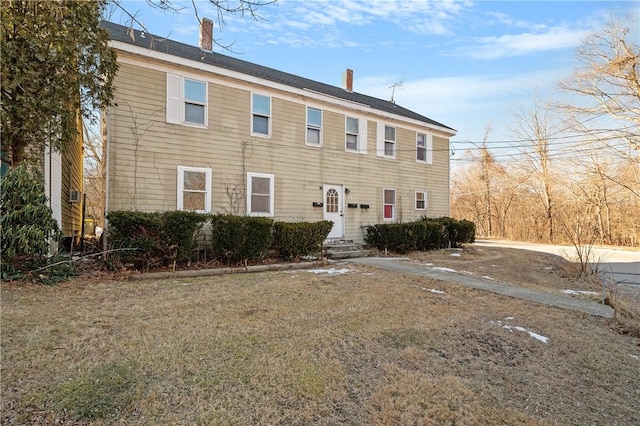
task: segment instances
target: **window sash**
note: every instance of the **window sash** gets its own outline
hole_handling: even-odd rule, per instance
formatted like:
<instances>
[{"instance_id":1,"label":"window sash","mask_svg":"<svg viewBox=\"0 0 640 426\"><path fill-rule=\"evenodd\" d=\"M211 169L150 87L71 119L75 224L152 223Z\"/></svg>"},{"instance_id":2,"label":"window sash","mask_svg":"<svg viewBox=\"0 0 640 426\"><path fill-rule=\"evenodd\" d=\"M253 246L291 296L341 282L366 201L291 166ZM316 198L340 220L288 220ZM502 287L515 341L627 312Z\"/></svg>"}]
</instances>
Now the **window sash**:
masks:
<instances>
[{"instance_id":1,"label":"window sash","mask_svg":"<svg viewBox=\"0 0 640 426\"><path fill-rule=\"evenodd\" d=\"M427 162L427 146L426 139L427 139L425 134L417 133L416 140L416 161Z\"/></svg>"},{"instance_id":2,"label":"window sash","mask_svg":"<svg viewBox=\"0 0 640 426\"><path fill-rule=\"evenodd\" d=\"M348 150L359 151L359 119L352 117L346 117L345 131L346 135L346 149Z\"/></svg>"},{"instance_id":3,"label":"window sash","mask_svg":"<svg viewBox=\"0 0 640 426\"><path fill-rule=\"evenodd\" d=\"M396 193L395 189L383 189L383 219L388 220L395 220L396 197Z\"/></svg>"},{"instance_id":4,"label":"window sash","mask_svg":"<svg viewBox=\"0 0 640 426\"><path fill-rule=\"evenodd\" d=\"M395 157L396 130L395 127L384 125L384 156Z\"/></svg>"},{"instance_id":5,"label":"window sash","mask_svg":"<svg viewBox=\"0 0 640 426\"><path fill-rule=\"evenodd\" d=\"M247 175L247 214L251 216L274 216L274 174L255 173L249 172Z\"/></svg>"},{"instance_id":6,"label":"window sash","mask_svg":"<svg viewBox=\"0 0 640 426\"><path fill-rule=\"evenodd\" d=\"M177 180L177 210L194 211L203 213L211 211L211 168L181 166L177 166L177 171L178 175Z\"/></svg>"},{"instance_id":7,"label":"window sash","mask_svg":"<svg viewBox=\"0 0 640 426\"><path fill-rule=\"evenodd\" d=\"M426 191L416 191L415 196L415 209L418 210L426 210Z\"/></svg>"},{"instance_id":8,"label":"window sash","mask_svg":"<svg viewBox=\"0 0 640 426\"><path fill-rule=\"evenodd\" d=\"M322 110L315 108L307 107L307 124L306 143L313 145L321 145L322 141Z\"/></svg>"},{"instance_id":9,"label":"window sash","mask_svg":"<svg viewBox=\"0 0 640 426\"><path fill-rule=\"evenodd\" d=\"M254 93L252 95L252 133L266 135L270 135L271 115L271 97Z\"/></svg>"}]
</instances>

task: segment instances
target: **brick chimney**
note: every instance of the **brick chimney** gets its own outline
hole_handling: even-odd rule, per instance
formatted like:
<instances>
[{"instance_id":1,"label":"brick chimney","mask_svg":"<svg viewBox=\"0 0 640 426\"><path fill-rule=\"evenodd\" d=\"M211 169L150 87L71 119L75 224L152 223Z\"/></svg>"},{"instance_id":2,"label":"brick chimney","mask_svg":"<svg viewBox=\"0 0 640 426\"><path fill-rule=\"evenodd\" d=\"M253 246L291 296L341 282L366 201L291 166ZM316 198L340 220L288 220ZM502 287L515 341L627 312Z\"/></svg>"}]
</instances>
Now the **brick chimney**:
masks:
<instances>
[{"instance_id":1,"label":"brick chimney","mask_svg":"<svg viewBox=\"0 0 640 426\"><path fill-rule=\"evenodd\" d=\"M343 74L343 88L349 92L353 92L353 70L348 68L347 68L345 72Z\"/></svg>"},{"instance_id":2,"label":"brick chimney","mask_svg":"<svg viewBox=\"0 0 640 426\"><path fill-rule=\"evenodd\" d=\"M213 21L207 18L203 18L200 23L200 28L199 43L201 50L209 52L213 51L212 50L213 36Z\"/></svg>"}]
</instances>

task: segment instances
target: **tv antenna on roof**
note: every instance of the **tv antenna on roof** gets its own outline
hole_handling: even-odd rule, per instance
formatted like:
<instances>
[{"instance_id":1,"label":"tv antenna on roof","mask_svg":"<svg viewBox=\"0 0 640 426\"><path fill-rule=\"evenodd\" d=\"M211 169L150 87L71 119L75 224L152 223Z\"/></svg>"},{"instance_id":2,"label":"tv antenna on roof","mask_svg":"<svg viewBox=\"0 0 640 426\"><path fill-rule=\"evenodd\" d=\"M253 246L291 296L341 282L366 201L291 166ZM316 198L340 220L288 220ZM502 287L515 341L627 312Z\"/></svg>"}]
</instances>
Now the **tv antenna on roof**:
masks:
<instances>
[{"instance_id":1,"label":"tv antenna on roof","mask_svg":"<svg viewBox=\"0 0 640 426\"><path fill-rule=\"evenodd\" d=\"M403 76L399 82L394 83L390 86L388 87L392 89L392 92L390 100L390 102L391 102L395 104L395 94L396 88L402 88L405 80L405 75L403 75Z\"/></svg>"}]
</instances>

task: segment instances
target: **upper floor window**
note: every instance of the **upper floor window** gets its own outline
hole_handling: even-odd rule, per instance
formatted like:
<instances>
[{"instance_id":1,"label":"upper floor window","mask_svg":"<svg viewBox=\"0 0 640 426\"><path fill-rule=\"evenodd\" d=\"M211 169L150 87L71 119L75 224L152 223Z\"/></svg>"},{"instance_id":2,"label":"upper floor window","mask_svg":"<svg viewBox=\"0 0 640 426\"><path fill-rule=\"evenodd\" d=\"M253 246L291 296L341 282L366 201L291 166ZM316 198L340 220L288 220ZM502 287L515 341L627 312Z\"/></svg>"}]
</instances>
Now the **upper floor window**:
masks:
<instances>
[{"instance_id":1,"label":"upper floor window","mask_svg":"<svg viewBox=\"0 0 640 426\"><path fill-rule=\"evenodd\" d=\"M256 173L249 172L247 175L247 213L251 216L266 216L270 217L274 215L274 174Z\"/></svg>"},{"instance_id":2,"label":"upper floor window","mask_svg":"<svg viewBox=\"0 0 640 426\"><path fill-rule=\"evenodd\" d=\"M396 132L395 127L389 126L385 126L384 141L384 155L387 156L395 157Z\"/></svg>"},{"instance_id":3,"label":"upper floor window","mask_svg":"<svg viewBox=\"0 0 640 426\"><path fill-rule=\"evenodd\" d=\"M318 146L322 145L322 110L315 108L307 107L307 122L306 143L310 145L314 145Z\"/></svg>"},{"instance_id":4,"label":"upper floor window","mask_svg":"<svg viewBox=\"0 0 640 426\"><path fill-rule=\"evenodd\" d=\"M428 135L420 133L416 133L416 161L428 164L432 164L432 135Z\"/></svg>"},{"instance_id":5,"label":"upper floor window","mask_svg":"<svg viewBox=\"0 0 640 426\"><path fill-rule=\"evenodd\" d=\"M252 134L267 136L271 135L271 97L254 93L252 95L252 125L251 130Z\"/></svg>"},{"instance_id":6,"label":"upper floor window","mask_svg":"<svg viewBox=\"0 0 640 426\"><path fill-rule=\"evenodd\" d=\"M359 119L352 117L346 117L346 150L358 151L359 147Z\"/></svg>"},{"instance_id":7,"label":"upper floor window","mask_svg":"<svg viewBox=\"0 0 640 426\"><path fill-rule=\"evenodd\" d=\"M394 158L396 157L396 128L392 126L381 124L383 123L378 123L377 128L377 154L378 156Z\"/></svg>"},{"instance_id":8,"label":"upper floor window","mask_svg":"<svg viewBox=\"0 0 640 426\"><path fill-rule=\"evenodd\" d=\"M206 82L193 79L174 74L167 74L166 103L166 122L173 124L182 124L200 126L207 126L207 86Z\"/></svg>"},{"instance_id":9,"label":"upper floor window","mask_svg":"<svg viewBox=\"0 0 640 426\"><path fill-rule=\"evenodd\" d=\"M177 170L178 174L177 179L177 210L181 210L194 211L203 213L211 211L211 169L209 168L178 166Z\"/></svg>"}]
</instances>

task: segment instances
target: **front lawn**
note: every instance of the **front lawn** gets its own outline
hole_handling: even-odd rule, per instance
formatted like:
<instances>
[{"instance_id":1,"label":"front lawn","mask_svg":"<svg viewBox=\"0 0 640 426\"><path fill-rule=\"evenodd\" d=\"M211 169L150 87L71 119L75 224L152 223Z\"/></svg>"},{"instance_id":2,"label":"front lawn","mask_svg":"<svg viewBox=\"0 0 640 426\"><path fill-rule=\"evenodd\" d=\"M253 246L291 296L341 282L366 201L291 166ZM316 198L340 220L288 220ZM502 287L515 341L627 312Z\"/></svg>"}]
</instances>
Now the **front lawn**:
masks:
<instances>
[{"instance_id":1,"label":"front lawn","mask_svg":"<svg viewBox=\"0 0 640 426\"><path fill-rule=\"evenodd\" d=\"M612 321L575 312L537 305L451 284L344 263L332 270L277 272L154 281L77 281L53 287L2 284L1 316L2 358L2 424L202 424L633 424L640 416L640 348L637 339L614 332Z\"/></svg>"}]
</instances>

